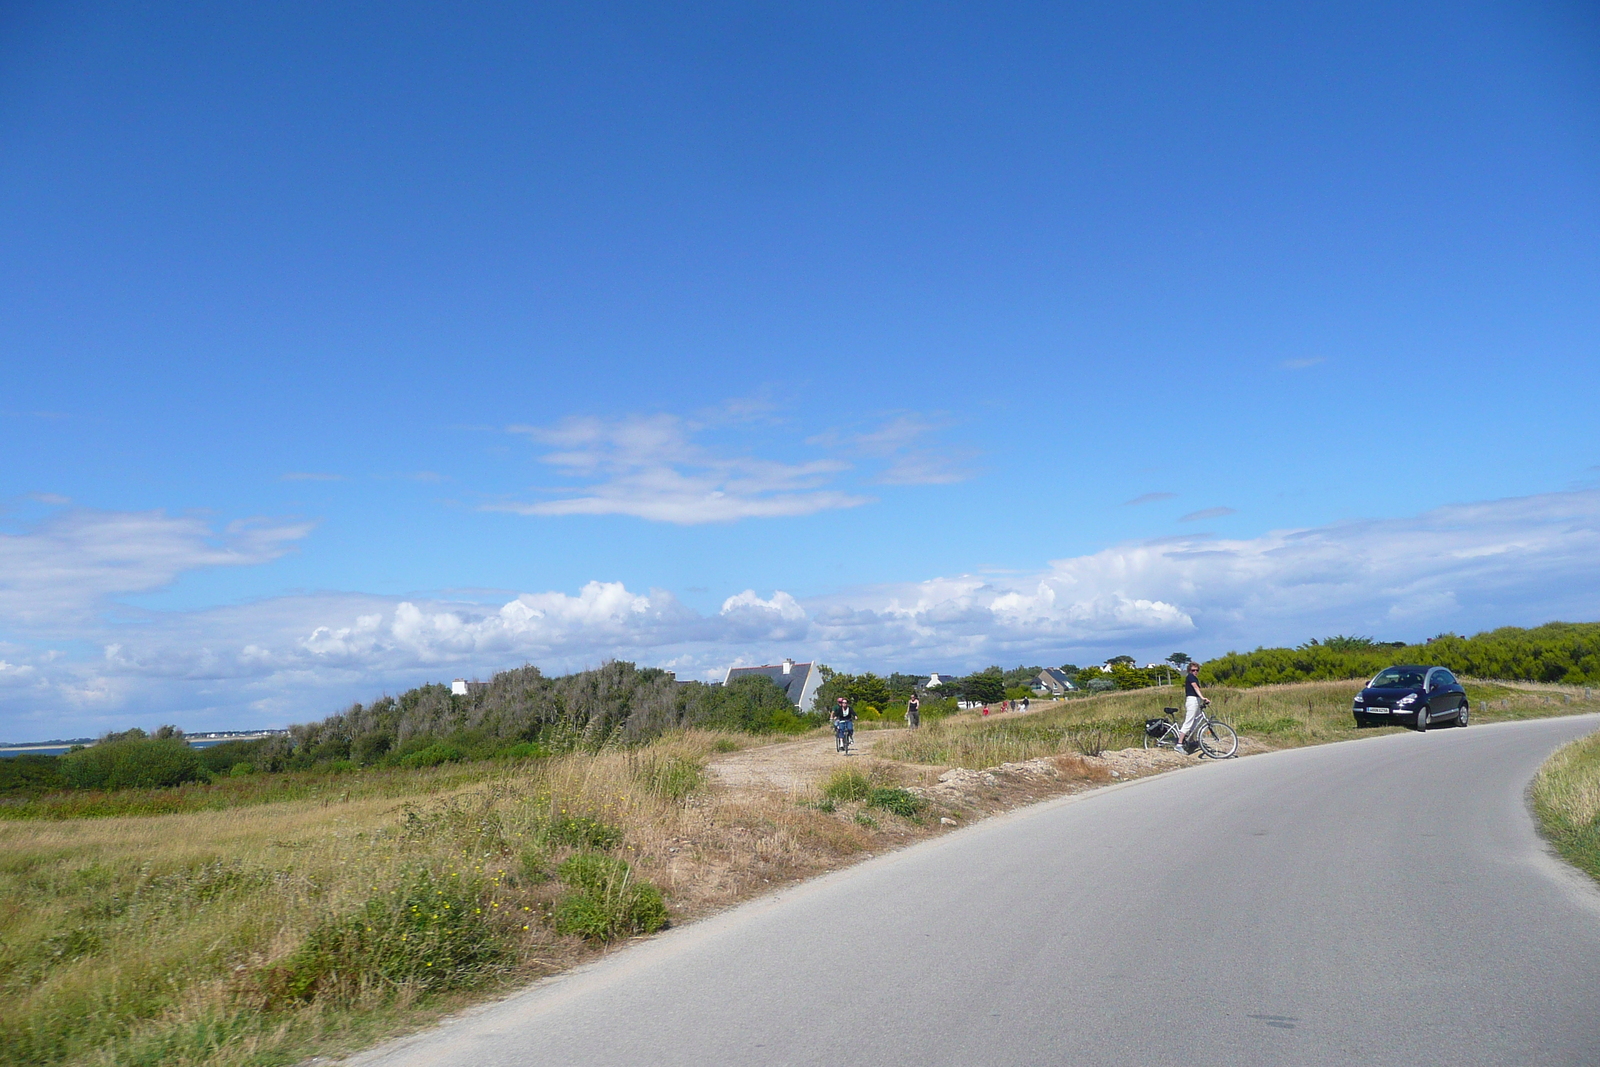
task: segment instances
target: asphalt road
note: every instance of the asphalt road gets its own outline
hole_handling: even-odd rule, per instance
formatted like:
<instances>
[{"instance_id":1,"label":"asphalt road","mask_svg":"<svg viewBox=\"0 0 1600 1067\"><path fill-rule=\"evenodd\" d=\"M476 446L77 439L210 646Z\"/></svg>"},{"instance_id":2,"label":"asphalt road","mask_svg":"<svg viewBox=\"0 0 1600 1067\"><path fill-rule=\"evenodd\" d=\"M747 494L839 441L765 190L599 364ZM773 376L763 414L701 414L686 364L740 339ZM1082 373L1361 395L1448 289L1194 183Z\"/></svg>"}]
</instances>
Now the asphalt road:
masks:
<instances>
[{"instance_id":1,"label":"asphalt road","mask_svg":"<svg viewBox=\"0 0 1600 1067\"><path fill-rule=\"evenodd\" d=\"M1219 763L1037 806L834 874L650 941L428 1032L362 1055L356 1063L389 1067L848 1065L1351 1065L1600 1065L1600 892L1546 854L1532 826L1524 791L1538 765L1559 744L1600 727L1600 715L1382 737Z\"/></svg>"}]
</instances>

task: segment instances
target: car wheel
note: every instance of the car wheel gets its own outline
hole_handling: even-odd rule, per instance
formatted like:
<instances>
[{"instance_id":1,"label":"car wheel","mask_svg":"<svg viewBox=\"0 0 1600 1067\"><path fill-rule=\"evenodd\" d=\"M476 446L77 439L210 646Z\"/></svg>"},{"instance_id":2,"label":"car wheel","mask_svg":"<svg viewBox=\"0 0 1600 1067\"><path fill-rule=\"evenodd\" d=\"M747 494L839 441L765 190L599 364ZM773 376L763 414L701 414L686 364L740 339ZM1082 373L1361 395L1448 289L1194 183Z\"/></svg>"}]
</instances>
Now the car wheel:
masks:
<instances>
[{"instance_id":1,"label":"car wheel","mask_svg":"<svg viewBox=\"0 0 1600 1067\"><path fill-rule=\"evenodd\" d=\"M1357 713L1353 715L1355 726L1358 729L1366 728L1369 724L1370 720L1366 716Z\"/></svg>"},{"instance_id":2,"label":"car wheel","mask_svg":"<svg viewBox=\"0 0 1600 1067\"><path fill-rule=\"evenodd\" d=\"M1469 706L1464 700L1458 709L1458 712L1454 724L1457 728L1465 728L1469 722Z\"/></svg>"},{"instance_id":3,"label":"car wheel","mask_svg":"<svg viewBox=\"0 0 1600 1067\"><path fill-rule=\"evenodd\" d=\"M1418 708L1416 715L1415 728L1417 732L1427 732L1429 721L1429 710L1426 704Z\"/></svg>"}]
</instances>

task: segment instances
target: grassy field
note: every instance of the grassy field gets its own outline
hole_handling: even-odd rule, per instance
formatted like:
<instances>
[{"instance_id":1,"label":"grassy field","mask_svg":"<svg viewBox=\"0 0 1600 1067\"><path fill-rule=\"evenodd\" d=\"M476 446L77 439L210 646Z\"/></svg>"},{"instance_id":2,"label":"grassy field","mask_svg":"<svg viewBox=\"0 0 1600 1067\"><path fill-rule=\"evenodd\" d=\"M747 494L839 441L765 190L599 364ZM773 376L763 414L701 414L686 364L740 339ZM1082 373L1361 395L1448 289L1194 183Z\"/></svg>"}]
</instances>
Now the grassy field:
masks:
<instances>
[{"instance_id":1,"label":"grassy field","mask_svg":"<svg viewBox=\"0 0 1600 1067\"><path fill-rule=\"evenodd\" d=\"M289 1063L362 1045L492 993L571 966L661 922L685 920L941 829L899 786L947 765L981 768L1038 757L1138 745L1143 718L1176 701L1170 688L1072 700L1029 716L959 715L906 735L885 735L869 777L818 783L810 793L765 797L706 786L707 760L753 742L749 736L690 731L645 746L521 762L233 779L170 790L73 795L9 806L0 822L0 1067L67 1064L231 1067ZM1348 682L1218 691L1213 711L1259 745L1283 747L1352 738ZM1578 690L1470 684L1477 721L1532 717L1600 708ZM1594 815L1593 774L1584 810L1555 789L1549 810Z\"/></svg>"},{"instance_id":2,"label":"grassy field","mask_svg":"<svg viewBox=\"0 0 1600 1067\"><path fill-rule=\"evenodd\" d=\"M1543 765L1534 780L1532 794L1542 831L1568 861L1600 882L1600 732L1564 746Z\"/></svg>"},{"instance_id":3,"label":"grassy field","mask_svg":"<svg viewBox=\"0 0 1600 1067\"><path fill-rule=\"evenodd\" d=\"M1067 752L1094 754L1109 749L1141 745L1143 720L1161 715L1163 708L1181 704L1181 692L1176 687L1127 691L1062 701L1028 716L997 715L984 718L965 712L888 742L877 749L878 756L915 763L979 768ZM1215 687L1209 691L1213 701L1210 713L1258 745L1273 749L1344 740L1407 729L1397 726L1356 729L1350 703L1361 684L1342 681L1237 689ZM1600 700L1580 687L1544 686L1468 681L1465 685L1476 724L1600 710Z\"/></svg>"},{"instance_id":4,"label":"grassy field","mask_svg":"<svg viewBox=\"0 0 1600 1067\"><path fill-rule=\"evenodd\" d=\"M85 819L37 818L0 822L0 1064L215 1065L293 1063L310 1053L352 1047L495 990L590 959L608 943L659 924L649 895L659 889L677 920L705 914L780 882L809 876L881 843L870 830L790 802L763 806L720 801L703 789L703 766L713 752L739 747L738 739L693 732L641 748L439 773L411 773L408 795L387 774L369 789L350 775L350 788L269 804L247 791L233 809Z\"/></svg>"}]
</instances>

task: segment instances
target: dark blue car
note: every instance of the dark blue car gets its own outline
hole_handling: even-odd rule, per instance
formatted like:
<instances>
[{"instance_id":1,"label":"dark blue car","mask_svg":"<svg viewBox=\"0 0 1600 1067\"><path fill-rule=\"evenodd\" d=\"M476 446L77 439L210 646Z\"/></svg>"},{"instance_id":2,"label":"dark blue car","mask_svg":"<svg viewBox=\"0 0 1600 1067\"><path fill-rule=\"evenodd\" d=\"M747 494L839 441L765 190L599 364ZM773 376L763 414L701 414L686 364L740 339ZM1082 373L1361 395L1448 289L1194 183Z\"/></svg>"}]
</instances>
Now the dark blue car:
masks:
<instances>
[{"instance_id":1,"label":"dark blue car","mask_svg":"<svg viewBox=\"0 0 1600 1067\"><path fill-rule=\"evenodd\" d=\"M1412 725L1419 731L1425 731L1432 722L1463 727L1468 725L1470 708L1464 689L1448 669L1438 666L1401 665L1383 669L1354 699L1352 711L1357 727L1405 722Z\"/></svg>"}]
</instances>

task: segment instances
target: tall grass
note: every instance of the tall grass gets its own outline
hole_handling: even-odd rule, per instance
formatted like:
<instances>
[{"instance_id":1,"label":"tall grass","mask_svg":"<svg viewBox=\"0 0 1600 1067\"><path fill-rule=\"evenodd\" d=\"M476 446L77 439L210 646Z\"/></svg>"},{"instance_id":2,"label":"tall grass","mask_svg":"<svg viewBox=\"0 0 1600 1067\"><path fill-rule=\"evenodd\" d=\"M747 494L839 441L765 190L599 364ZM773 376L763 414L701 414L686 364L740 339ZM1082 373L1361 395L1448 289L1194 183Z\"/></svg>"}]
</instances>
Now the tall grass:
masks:
<instances>
[{"instance_id":1,"label":"tall grass","mask_svg":"<svg viewBox=\"0 0 1600 1067\"><path fill-rule=\"evenodd\" d=\"M1561 747L1539 770L1532 787L1534 806L1544 833L1566 859L1600 882L1600 732Z\"/></svg>"},{"instance_id":2,"label":"tall grass","mask_svg":"<svg viewBox=\"0 0 1600 1067\"><path fill-rule=\"evenodd\" d=\"M396 798L379 791L161 816L0 823L0 1064L277 1064L391 1013L452 994L550 970L584 951L582 937L562 935L547 921L574 891L560 880L529 876L525 853L551 868L593 842L565 843L551 828L581 823L614 829L604 841L623 866L677 828L715 739L708 735L683 735L640 752L612 752L481 770L475 782L413 770L411 796ZM625 886L630 911L615 929L653 929L667 918L661 900L640 874Z\"/></svg>"}]
</instances>

